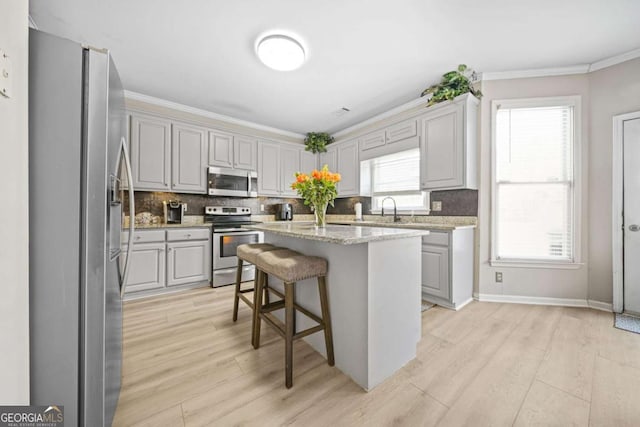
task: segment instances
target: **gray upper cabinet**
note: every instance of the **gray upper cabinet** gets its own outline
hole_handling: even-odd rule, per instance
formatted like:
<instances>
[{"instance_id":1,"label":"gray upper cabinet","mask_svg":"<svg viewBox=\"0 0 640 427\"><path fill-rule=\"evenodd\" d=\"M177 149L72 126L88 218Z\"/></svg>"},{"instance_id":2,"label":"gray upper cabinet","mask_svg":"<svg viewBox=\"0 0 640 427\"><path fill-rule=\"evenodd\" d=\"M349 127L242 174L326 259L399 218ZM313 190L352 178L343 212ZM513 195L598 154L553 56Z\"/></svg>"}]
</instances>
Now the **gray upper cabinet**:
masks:
<instances>
[{"instance_id":1,"label":"gray upper cabinet","mask_svg":"<svg viewBox=\"0 0 640 427\"><path fill-rule=\"evenodd\" d=\"M388 127L385 131L386 142L387 144L396 142L401 141L407 138L414 137L417 135L417 123L415 119L411 119Z\"/></svg>"},{"instance_id":2,"label":"gray upper cabinet","mask_svg":"<svg viewBox=\"0 0 640 427\"><path fill-rule=\"evenodd\" d=\"M330 170L334 172L341 172L337 170L338 165L337 156L337 149L335 144L333 144L328 147L326 152L320 153L319 168L323 168L326 164Z\"/></svg>"},{"instance_id":3,"label":"gray upper cabinet","mask_svg":"<svg viewBox=\"0 0 640 427\"><path fill-rule=\"evenodd\" d=\"M428 190L461 189L477 189L477 173L476 140L477 108L478 100L471 95L463 95L450 102L430 108L428 113L421 117L421 189Z\"/></svg>"},{"instance_id":4,"label":"gray upper cabinet","mask_svg":"<svg viewBox=\"0 0 640 427\"><path fill-rule=\"evenodd\" d=\"M302 148L300 156L300 170L298 171L308 174L313 170L318 168L318 156L310 151L306 151Z\"/></svg>"},{"instance_id":5,"label":"gray upper cabinet","mask_svg":"<svg viewBox=\"0 0 640 427\"><path fill-rule=\"evenodd\" d=\"M232 168L234 162L233 153L234 137L230 134L218 131L209 131L208 152L208 165L211 166L225 167Z\"/></svg>"},{"instance_id":6,"label":"gray upper cabinet","mask_svg":"<svg viewBox=\"0 0 640 427\"><path fill-rule=\"evenodd\" d=\"M337 147L337 167L334 171L341 173L341 180L338 184L338 193L339 197L347 197L359 195L359 180L360 174L358 150L358 140L353 140L344 143L340 143Z\"/></svg>"},{"instance_id":7,"label":"gray upper cabinet","mask_svg":"<svg viewBox=\"0 0 640 427\"><path fill-rule=\"evenodd\" d=\"M289 197L295 197L297 194L296 190L292 190L290 186L295 180L295 173L300 171L300 165L301 149L298 147L294 147L282 144L280 148L281 176L281 195Z\"/></svg>"},{"instance_id":8,"label":"gray upper cabinet","mask_svg":"<svg viewBox=\"0 0 640 427\"><path fill-rule=\"evenodd\" d=\"M131 116L130 130L131 134L131 155L133 174L133 185L137 190L166 191L170 190L171 156L171 122L164 119L135 114Z\"/></svg>"},{"instance_id":9,"label":"gray upper cabinet","mask_svg":"<svg viewBox=\"0 0 640 427\"><path fill-rule=\"evenodd\" d=\"M359 139L359 143L362 150L367 150L385 145L386 139L385 131L381 130L368 134L364 136Z\"/></svg>"},{"instance_id":10,"label":"gray upper cabinet","mask_svg":"<svg viewBox=\"0 0 640 427\"><path fill-rule=\"evenodd\" d=\"M280 145L276 143L267 142L261 141L258 147L258 195L276 196L280 195Z\"/></svg>"},{"instance_id":11,"label":"gray upper cabinet","mask_svg":"<svg viewBox=\"0 0 640 427\"><path fill-rule=\"evenodd\" d=\"M207 188L206 175L207 137L206 130L202 128L180 124L173 124L172 140L173 138L172 147L173 151L172 160L172 174L173 178L172 187L173 191L205 193Z\"/></svg>"},{"instance_id":12,"label":"gray upper cabinet","mask_svg":"<svg viewBox=\"0 0 640 427\"><path fill-rule=\"evenodd\" d=\"M265 196L299 197L296 191L291 189L291 185L294 181L296 172L303 172L308 173L317 168L317 156L312 153L304 151L304 147L300 145L295 144L260 141L258 148L258 195Z\"/></svg>"},{"instance_id":13,"label":"gray upper cabinet","mask_svg":"<svg viewBox=\"0 0 640 427\"><path fill-rule=\"evenodd\" d=\"M234 161L233 164L234 168L255 171L257 170L257 140L249 137L236 136L234 137L233 152Z\"/></svg>"}]
</instances>

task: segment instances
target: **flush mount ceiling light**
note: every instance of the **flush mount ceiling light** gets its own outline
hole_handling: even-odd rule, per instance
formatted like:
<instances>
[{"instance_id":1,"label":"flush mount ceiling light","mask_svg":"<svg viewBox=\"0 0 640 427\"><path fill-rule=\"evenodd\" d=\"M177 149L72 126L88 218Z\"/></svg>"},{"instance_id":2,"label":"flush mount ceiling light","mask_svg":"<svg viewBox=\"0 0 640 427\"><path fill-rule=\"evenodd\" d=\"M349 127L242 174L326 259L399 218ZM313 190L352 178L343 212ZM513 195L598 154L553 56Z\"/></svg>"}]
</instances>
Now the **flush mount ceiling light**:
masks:
<instances>
[{"instance_id":1,"label":"flush mount ceiling light","mask_svg":"<svg viewBox=\"0 0 640 427\"><path fill-rule=\"evenodd\" d=\"M279 34L272 34L259 39L256 49L259 59L267 66L273 69L281 71L290 71L298 68L305 62L305 50L300 42L290 36Z\"/></svg>"}]
</instances>

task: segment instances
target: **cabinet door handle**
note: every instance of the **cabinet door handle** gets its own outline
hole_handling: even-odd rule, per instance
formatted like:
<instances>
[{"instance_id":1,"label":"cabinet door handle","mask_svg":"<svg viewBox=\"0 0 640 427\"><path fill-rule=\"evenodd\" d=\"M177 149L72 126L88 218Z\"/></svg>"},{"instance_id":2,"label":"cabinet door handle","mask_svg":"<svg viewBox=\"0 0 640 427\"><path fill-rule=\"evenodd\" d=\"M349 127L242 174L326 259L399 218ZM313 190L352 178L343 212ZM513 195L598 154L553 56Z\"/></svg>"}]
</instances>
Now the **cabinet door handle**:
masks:
<instances>
[{"instance_id":1,"label":"cabinet door handle","mask_svg":"<svg viewBox=\"0 0 640 427\"><path fill-rule=\"evenodd\" d=\"M191 236L191 234L186 234L186 238L190 238Z\"/></svg>"},{"instance_id":2,"label":"cabinet door handle","mask_svg":"<svg viewBox=\"0 0 640 427\"><path fill-rule=\"evenodd\" d=\"M136 236L135 238L136 240L140 240L141 238L141 236Z\"/></svg>"},{"instance_id":3,"label":"cabinet door handle","mask_svg":"<svg viewBox=\"0 0 640 427\"><path fill-rule=\"evenodd\" d=\"M170 252L172 251L172 248L169 248L167 249L169 253Z\"/></svg>"}]
</instances>

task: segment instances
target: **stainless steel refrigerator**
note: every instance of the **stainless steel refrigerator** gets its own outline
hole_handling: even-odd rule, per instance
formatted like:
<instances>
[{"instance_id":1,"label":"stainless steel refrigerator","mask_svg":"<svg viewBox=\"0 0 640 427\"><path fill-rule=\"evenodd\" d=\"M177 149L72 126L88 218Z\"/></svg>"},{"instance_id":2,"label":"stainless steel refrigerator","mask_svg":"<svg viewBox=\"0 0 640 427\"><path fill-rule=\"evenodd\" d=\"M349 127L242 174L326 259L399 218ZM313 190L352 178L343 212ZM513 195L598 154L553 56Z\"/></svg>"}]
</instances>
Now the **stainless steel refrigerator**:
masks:
<instances>
[{"instance_id":1,"label":"stainless steel refrigerator","mask_svg":"<svg viewBox=\"0 0 640 427\"><path fill-rule=\"evenodd\" d=\"M65 426L110 426L112 422L120 390L122 350L122 294L128 268L121 260L121 228L124 191L129 191L132 203L131 173L127 150L123 90L118 74L108 52L83 46L78 43L35 30L30 30L29 100L30 300L30 369L31 405L64 405Z\"/></svg>"}]
</instances>

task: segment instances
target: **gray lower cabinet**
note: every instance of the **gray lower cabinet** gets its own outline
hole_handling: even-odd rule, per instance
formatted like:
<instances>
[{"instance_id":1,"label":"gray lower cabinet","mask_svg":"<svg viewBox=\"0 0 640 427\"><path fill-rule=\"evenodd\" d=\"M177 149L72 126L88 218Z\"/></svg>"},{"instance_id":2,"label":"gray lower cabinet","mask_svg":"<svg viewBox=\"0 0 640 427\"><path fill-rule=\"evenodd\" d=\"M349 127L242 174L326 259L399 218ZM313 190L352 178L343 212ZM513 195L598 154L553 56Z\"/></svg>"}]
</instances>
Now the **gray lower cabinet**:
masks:
<instances>
[{"instance_id":1,"label":"gray lower cabinet","mask_svg":"<svg viewBox=\"0 0 640 427\"><path fill-rule=\"evenodd\" d=\"M163 240L161 243L142 243L134 245L134 249L131 255L131 265L128 277L126 292L127 294L156 289L162 289L165 285L166 260L165 251L165 244ZM126 245L124 249L126 254L127 249Z\"/></svg>"},{"instance_id":2,"label":"gray lower cabinet","mask_svg":"<svg viewBox=\"0 0 640 427\"><path fill-rule=\"evenodd\" d=\"M211 273L210 263L211 257L211 248L209 240L195 240L191 241L167 242L167 286L175 286L199 282L208 281Z\"/></svg>"},{"instance_id":3,"label":"gray lower cabinet","mask_svg":"<svg viewBox=\"0 0 640 427\"><path fill-rule=\"evenodd\" d=\"M449 308L457 310L472 300L473 292L473 268L474 228L461 228L447 231L437 230L430 230L430 234L422 238L422 299Z\"/></svg>"},{"instance_id":4,"label":"gray lower cabinet","mask_svg":"<svg viewBox=\"0 0 640 427\"><path fill-rule=\"evenodd\" d=\"M427 245L423 244L422 249L422 286L423 292L431 296L449 300L450 293L449 272L449 248L431 245Z\"/></svg>"},{"instance_id":5,"label":"gray lower cabinet","mask_svg":"<svg viewBox=\"0 0 640 427\"><path fill-rule=\"evenodd\" d=\"M211 232L209 228L195 228L187 228L144 230L136 230L134 238L134 245L125 293L127 298L156 295L181 286L187 287L209 282L211 277ZM124 232L122 240L126 243L128 239L128 232ZM128 251L125 243L123 251Z\"/></svg>"}]
</instances>

